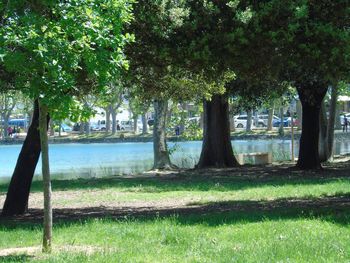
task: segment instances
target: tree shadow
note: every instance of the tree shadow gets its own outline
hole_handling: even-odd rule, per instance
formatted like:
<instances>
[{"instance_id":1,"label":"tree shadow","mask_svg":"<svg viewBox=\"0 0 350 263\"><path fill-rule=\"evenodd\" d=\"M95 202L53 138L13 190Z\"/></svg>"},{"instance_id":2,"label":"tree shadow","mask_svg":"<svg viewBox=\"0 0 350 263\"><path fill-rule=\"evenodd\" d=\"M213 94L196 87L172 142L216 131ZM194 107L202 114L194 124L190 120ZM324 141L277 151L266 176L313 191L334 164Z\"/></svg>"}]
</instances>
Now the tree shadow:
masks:
<instances>
[{"instance_id":1,"label":"tree shadow","mask_svg":"<svg viewBox=\"0 0 350 263\"><path fill-rule=\"evenodd\" d=\"M245 166L237 168L224 169L187 170L182 172L165 175L145 176L118 176L106 178L93 178L69 180L52 180L53 191L96 189L121 188L124 191L134 191L148 193L155 193L171 191L203 191L216 190L223 191L242 190L250 188L255 188L263 186L309 185L316 184L326 184L341 179L346 180L350 180L349 168L350 162L325 167L322 171L302 171L293 169L291 165L263 166ZM32 184L32 192L38 192L42 191L42 181L34 181ZM4 194L7 190L7 184L0 184L0 193Z\"/></svg>"},{"instance_id":2,"label":"tree shadow","mask_svg":"<svg viewBox=\"0 0 350 263\"><path fill-rule=\"evenodd\" d=\"M160 218L171 218L177 221L177 223L186 225L205 224L209 226L217 226L223 224L230 224L258 222L269 220L273 221L278 220L301 219L317 219L324 220L342 225L350 225L350 195L338 194L338 195L319 197L321 198L285 198L273 200L262 200L258 201L248 200L243 200L223 202L216 202L197 204L193 203L185 206L177 207L165 207L161 208L153 207L94 207L74 208L54 209L54 215L55 227L93 219L104 219L121 221L126 220L151 221ZM43 216L43 209L30 209L26 215L9 218L0 218L1 227L7 230L21 228L32 229L41 225Z\"/></svg>"},{"instance_id":3,"label":"tree shadow","mask_svg":"<svg viewBox=\"0 0 350 263\"><path fill-rule=\"evenodd\" d=\"M34 257L26 254L15 254L17 255L12 255L0 256L0 262L6 263L20 262L27 262Z\"/></svg>"}]
</instances>

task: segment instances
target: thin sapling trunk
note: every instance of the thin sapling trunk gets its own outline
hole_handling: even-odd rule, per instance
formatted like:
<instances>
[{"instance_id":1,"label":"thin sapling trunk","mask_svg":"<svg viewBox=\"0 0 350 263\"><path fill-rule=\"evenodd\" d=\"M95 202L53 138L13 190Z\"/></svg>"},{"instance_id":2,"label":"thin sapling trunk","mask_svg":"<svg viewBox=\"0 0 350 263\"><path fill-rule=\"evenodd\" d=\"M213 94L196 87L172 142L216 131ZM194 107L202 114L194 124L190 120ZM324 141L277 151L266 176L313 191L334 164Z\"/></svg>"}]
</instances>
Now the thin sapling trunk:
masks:
<instances>
[{"instance_id":1,"label":"thin sapling trunk","mask_svg":"<svg viewBox=\"0 0 350 263\"><path fill-rule=\"evenodd\" d=\"M52 216L51 193L51 184L49 162L49 152L47 130L47 120L48 110L47 106L39 101L39 125L40 137L42 160L42 172L43 180L44 202L44 215L43 238L43 252L50 253L52 248L51 246L52 242Z\"/></svg>"}]
</instances>

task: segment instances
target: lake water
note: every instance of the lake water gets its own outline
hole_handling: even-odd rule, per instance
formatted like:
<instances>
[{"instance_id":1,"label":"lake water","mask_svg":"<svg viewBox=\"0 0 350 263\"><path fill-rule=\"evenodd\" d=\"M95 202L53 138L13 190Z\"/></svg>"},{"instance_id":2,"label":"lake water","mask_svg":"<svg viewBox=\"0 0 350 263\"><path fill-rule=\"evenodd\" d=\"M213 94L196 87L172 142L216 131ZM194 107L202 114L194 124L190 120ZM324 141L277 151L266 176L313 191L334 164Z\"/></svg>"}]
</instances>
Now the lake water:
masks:
<instances>
[{"instance_id":1,"label":"lake water","mask_svg":"<svg viewBox=\"0 0 350 263\"><path fill-rule=\"evenodd\" d=\"M153 160L153 143L95 143L93 144L54 144L50 145L50 166L52 174L56 177L61 178L89 177L94 176L98 177L102 176L135 173L143 172L152 168ZM291 140L232 140L235 153L262 152L273 152L273 160L286 160L290 158ZM184 167L189 168L194 166L199 158L202 142L200 141L187 142L169 143L169 147L173 153L171 156L173 162L180 167ZM11 176L17 160L22 145L2 145L0 148L0 177L4 178ZM335 154L344 154L350 152L350 143L346 141L337 141L335 145ZM35 173L39 175L41 170L40 161ZM297 156L298 150L298 145L295 146L295 156Z\"/></svg>"}]
</instances>

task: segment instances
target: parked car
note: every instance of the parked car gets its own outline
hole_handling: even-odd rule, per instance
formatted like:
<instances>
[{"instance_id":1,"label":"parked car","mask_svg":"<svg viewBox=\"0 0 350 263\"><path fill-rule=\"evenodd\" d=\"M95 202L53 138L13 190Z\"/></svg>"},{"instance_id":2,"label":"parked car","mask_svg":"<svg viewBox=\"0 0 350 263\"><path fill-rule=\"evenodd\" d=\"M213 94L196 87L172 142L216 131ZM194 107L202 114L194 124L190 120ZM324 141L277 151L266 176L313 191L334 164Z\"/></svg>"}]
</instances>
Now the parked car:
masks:
<instances>
[{"instance_id":1,"label":"parked car","mask_svg":"<svg viewBox=\"0 0 350 263\"><path fill-rule=\"evenodd\" d=\"M246 128L247 124L247 115L236 115L238 116L234 116L234 123L236 128ZM257 120L257 127L264 127L265 125L263 120L259 118ZM255 127L254 123L256 123L255 117L253 115L252 120L252 128L254 128Z\"/></svg>"},{"instance_id":2,"label":"parked car","mask_svg":"<svg viewBox=\"0 0 350 263\"><path fill-rule=\"evenodd\" d=\"M61 131L64 132L72 132L73 130L74 129L65 123L62 123L61 126Z\"/></svg>"},{"instance_id":3,"label":"parked car","mask_svg":"<svg viewBox=\"0 0 350 263\"><path fill-rule=\"evenodd\" d=\"M8 122L8 126L13 126L17 127L24 128L28 126L28 121L25 119L10 119Z\"/></svg>"},{"instance_id":4,"label":"parked car","mask_svg":"<svg viewBox=\"0 0 350 263\"><path fill-rule=\"evenodd\" d=\"M106 120L98 120L98 122L97 123L91 124L90 129L93 131L105 131L106 129Z\"/></svg>"},{"instance_id":5,"label":"parked car","mask_svg":"<svg viewBox=\"0 0 350 263\"><path fill-rule=\"evenodd\" d=\"M259 119L263 120L264 124L264 126L266 126L267 128L268 124L268 119L269 115L267 114L262 114L258 116L259 118ZM275 115L273 115L273 120L271 121L276 121L278 120L279 122L280 118Z\"/></svg>"},{"instance_id":6,"label":"parked car","mask_svg":"<svg viewBox=\"0 0 350 263\"><path fill-rule=\"evenodd\" d=\"M279 119L277 120L273 120L273 127L279 127L281 123L281 120ZM284 118L283 121L283 127L288 127L290 123L290 121L288 121L288 118Z\"/></svg>"},{"instance_id":7,"label":"parked car","mask_svg":"<svg viewBox=\"0 0 350 263\"><path fill-rule=\"evenodd\" d=\"M123 131L134 131L134 121L130 120L124 120L123 122L123 120L117 123L119 123L120 130ZM137 129L140 130L142 129L142 123L139 119L137 122Z\"/></svg>"},{"instance_id":8,"label":"parked car","mask_svg":"<svg viewBox=\"0 0 350 263\"><path fill-rule=\"evenodd\" d=\"M291 117L285 117L283 120L283 126L286 127L291 127ZM275 121L273 121L273 127L279 127L281 122L280 123L280 119L279 119ZM297 126L299 124L299 120L294 118L293 121L293 126Z\"/></svg>"}]
</instances>

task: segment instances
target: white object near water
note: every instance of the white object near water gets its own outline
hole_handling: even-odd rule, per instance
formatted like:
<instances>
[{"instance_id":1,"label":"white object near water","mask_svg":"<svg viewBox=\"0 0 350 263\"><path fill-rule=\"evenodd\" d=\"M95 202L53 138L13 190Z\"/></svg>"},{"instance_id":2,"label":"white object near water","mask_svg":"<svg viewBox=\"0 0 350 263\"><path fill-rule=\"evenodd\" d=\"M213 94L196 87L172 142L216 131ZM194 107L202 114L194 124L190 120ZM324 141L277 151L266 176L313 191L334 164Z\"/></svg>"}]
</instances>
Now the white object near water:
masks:
<instances>
[{"instance_id":1,"label":"white object near water","mask_svg":"<svg viewBox=\"0 0 350 263\"><path fill-rule=\"evenodd\" d=\"M272 153L266 152L257 152L253 153L241 153L236 156L238 161L240 165L244 165L244 157L253 157L253 163L256 164L271 164L272 162Z\"/></svg>"}]
</instances>

